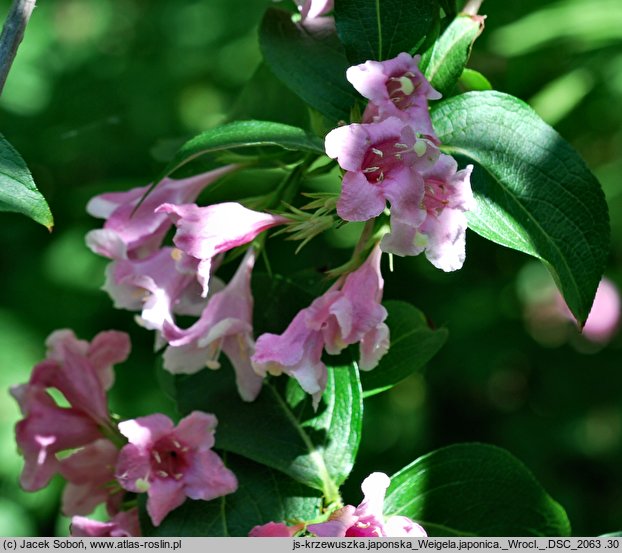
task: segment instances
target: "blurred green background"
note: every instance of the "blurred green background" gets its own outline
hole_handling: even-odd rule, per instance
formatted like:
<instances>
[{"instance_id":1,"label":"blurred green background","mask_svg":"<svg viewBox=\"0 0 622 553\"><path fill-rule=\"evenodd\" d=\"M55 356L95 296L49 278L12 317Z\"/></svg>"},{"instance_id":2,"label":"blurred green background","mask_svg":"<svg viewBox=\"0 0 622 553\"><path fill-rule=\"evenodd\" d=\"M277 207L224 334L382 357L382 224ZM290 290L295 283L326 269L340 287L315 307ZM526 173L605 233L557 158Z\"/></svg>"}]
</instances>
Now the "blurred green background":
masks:
<instances>
[{"instance_id":1,"label":"blurred green background","mask_svg":"<svg viewBox=\"0 0 622 553\"><path fill-rule=\"evenodd\" d=\"M54 213L56 226L52 235L22 216L0 213L0 535L47 535L67 533L67 521L57 514L61 481L41 492L26 495L16 484L22 463L14 447L13 426L19 411L6 392L10 385L27 380L31 367L44 356L44 338L56 328L70 327L87 340L102 329L117 328L131 332L134 352L119 369L111 401L113 410L128 418L159 410L174 415L173 406L157 388L151 333L134 326L131 313L115 310L101 287L106 261L90 253L84 245L84 233L100 224L85 213L85 203L95 193L145 184L152 179L177 143L224 120L231 111L244 111L237 98L261 104L261 97L243 88L261 60L255 31L268 0L45 0L36 8L0 101L0 130L23 155ZM450 341L422 375L412 376L389 393L368 399L359 462L344 489L346 501L359 503L361 479L373 470L391 473L431 449L461 441L483 441L503 446L526 463L548 491L568 510L575 535L596 535L622 528L622 339L618 333L606 347L595 347L579 337L570 324L552 333L526 327L524 298L537 289L539 276L527 257L496 246L468 233L466 266L459 273L442 274L421 257L396 261L394 274L386 274L385 298L406 298L425 312L433 324L450 328ZM610 208L612 227L612 251L606 275L622 285L622 4L617 0L584 0L503 2L488 0L480 12L488 15L485 34L477 41L470 66L485 73L495 88L523 98L580 151L603 184ZM305 248L295 265L324 264L327 239L332 247L347 245L347 236L320 238ZM286 105L298 122L306 119L295 103ZM9 0L1 0L0 17L8 12Z\"/></svg>"}]
</instances>

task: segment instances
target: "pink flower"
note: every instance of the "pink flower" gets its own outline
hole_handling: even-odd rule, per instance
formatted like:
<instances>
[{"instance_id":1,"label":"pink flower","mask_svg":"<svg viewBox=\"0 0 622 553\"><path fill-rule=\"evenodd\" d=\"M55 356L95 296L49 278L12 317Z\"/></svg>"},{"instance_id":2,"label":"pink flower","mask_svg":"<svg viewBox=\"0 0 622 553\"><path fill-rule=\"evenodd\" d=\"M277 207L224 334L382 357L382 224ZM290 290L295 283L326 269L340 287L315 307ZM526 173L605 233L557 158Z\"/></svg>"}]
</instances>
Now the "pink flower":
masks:
<instances>
[{"instance_id":1,"label":"pink flower","mask_svg":"<svg viewBox=\"0 0 622 553\"><path fill-rule=\"evenodd\" d=\"M259 525L252 528L248 535L250 537L291 537L302 529L305 526L301 524L289 527L283 523L269 522L263 525Z\"/></svg>"},{"instance_id":2,"label":"pink flower","mask_svg":"<svg viewBox=\"0 0 622 553\"><path fill-rule=\"evenodd\" d=\"M285 373L296 379L304 390L314 396L316 406L326 386L327 370L321 358L324 349L330 354L337 354L349 345L361 342L360 369L367 370L373 369L389 347L389 330L384 321L387 315L386 309L381 305L383 282L380 270L381 251L376 247L362 266L347 276L342 286L337 283L308 307L297 314L283 334L279 335L267 333L258 338L252 360L255 369L260 375Z\"/></svg>"},{"instance_id":3,"label":"pink flower","mask_svg":"<svg viewBox=\"0 0 622 553\"><path fill-rule=\"evenodd\" d=\"M103 229L91 231L86 238L87 244L94 252L112 259L141 258L153 254L158 248L172 224L165 213L155 214L155 209L163 203L182 204L194 201L205 187L236 168L233 164L206 173L182 180L164 179L151 191L138 208L136 207L151 185L132 189L128 191L103 194L92 198L87 206L88 213L94 216L106 219Z\"/></svg>"},{"instance_id":4,"label":"pink flower","mask_svg":"<svg viewBox=\"0 0 622 553\"><path fill-rule=\"evenodd\" d=\"M78 516L72 517L70 533L72 537L140 537L141 535L138 514L138 510L135 508L128 511L119 512L109 522L101 522Z\"/></svg>"},{"instance_id":5,"label":"pink flower","mask_svg":"<svg viewBox=\"0 0 622 553\"><path fill-rule=\"evenodd\" d=\"M390 117L397 117L410 124L417 131L436 141L429 114L428 105L428 99L439 99L442 95L434 90L418 68L420 56L413 57L406 53L402 53L393 59L384 61L368 61L362 64L350 67L346 73L347 78L357 91L370 101L363 118L363 122L377 122Z\"/></svg>"},{"instance_id":6,"label":"pink flower","mask_svg":"<svg viewBox=\"0 0 622 553\"><path fill-rule=\"evenodd\" d=\"M234 492L237 488L237 480L231 471L226 468L218 455L210 450L214 444L214 432L218 420L212 415L196 411L180 421L176 428L169 418L161 413L119 423L119 430L130 441L120 452L115 476L124 489L137 493L148 492L147 510L154 525L158 526L168 513L184 503L186 498L208 500Z\"/></svg>"},{"instance_id":7,"label":"pink flower","mask_svg":"<svg viewBox=\"0 0 622 553\"><path fill-rule=\"evenodd\" d=\"M170 247L163 247L151 256L139 260L121 259L113 262L108 266L106 280L103 289L107 291L113 300L115 307L135 311L142 311L138 323L149 329L162 330L165 323L174 324L174 312L178 311L178 306L184 296L190 296L192 291L197 298L196 304L204 307L205 300L201 301L199 286L195 287L196 277L194 273L179 271L175 257L182 253Z\"/></svg>"},{"instance_id":8,"label":"pink flower","mask_svg":"<svg viewBox=\"0 0 622 553\"><path fill-rule=\"evenodd\" d=\"M61 467L55 453L83 446L101 437L101 432L97 423L89 416L76 408L59 408L43 387L30 384L24 384L11 388L11 393L18 403L24 418L16 424L16 440L19 448L25 459L25 463L20 480L21 485L25 491L35 491L46 486Z\"/></svg>"},{"instance_id":9,"label":"pink flower","mask_svg":"<svg viewBox=\"0 0 622 553\"><path fill-rule=\"evenodd\" d=\"M55 388L61 391L72 407L85 413L100 425L109 425L109 417L105 392L113 383L112 365L124 361L130 353L130 343L127 334L114 331L102 332L96 336L91 344L82 340L78 340L72 330L59 330L52 333L45 342L48 347L47 358L34 367L29 384L49 388Z\"/></svg>"},{"instance_id":10,"label":"pink flower","mask_svg":"<svg viewBox=\"0 0 622 553\"><path fill-rule=\"evenodd\" d=\"M587 320L582 330L582 334L589 340L596 343L603 344L607 344L618 329L620 320L621 304L620 296L616 286L613 282L605 277L603 277L598 286L592 306ZM554 295L558 312L565 318L570 321L575 322L575 318L568 308L560 293L555 289Z\"/></svg>"},{"instance_id":11,"label":"pink flower","mask_svg":"<svg viewBox=\"0 0 622 553\"><path fill-rule=\"evenodd\" d=\"M16 440L26 460L20 481L25 490L32 491L44 487L61 466L56 453L84 446L102 437L102 428L114 429L108 411L105 392L113 383L112 365L124 360L129 353L130 343L126 334L113 331L103 332L97 335L91 343L77 339L71 330L60 330L51 334L46 342L48 346L47 358L34 367L29 383L12 388L11 393L17 401L24 417L16 426ZM46 389L54 388L61 392L70 405L69 409L58 407Z\"/></svg>"},{"instance_id":12,"label":"pink flower","mask_svg":"<svg viewBox=\"0 0 622 553\"><path fill-rule=\"evenodd\" d=\"M307 19L314 19L324 15L333 10L333 0L295 0L301 14L303 21Z\"/></svg>"},{"instance_id":13,"label":"pink flower","mask_svg":"<svg viewBox=\"0 0 622 553\"><path fill-rule=\"evenodd\" d=\"M377 123L347 125L334 129L325 138L325 149L328 156L335 159L346 172L343 178L341 194L337 204L337 212L341 218L350 221L365 221L377 216L385 209L386 201L390 201L392 214L396 219L417 223L422 217L420 204L424 194L424 187L421 172L435 163L439 155L438 148L428 140L418 138L412 127L395 117L390 117Z\"/></svg>"},{"instance_id":14,"label":"pink flower","mask_svg":"<svg viewBox=\"0 0 622 553\"><path fill-rule=\"evenodd\" d=\"M119 451L113 443L105 439L99 439L60 461L60 474L67 480L62 499L62 511L66 516L79 515L88 515L98 504L106 502L109 513L118 511L122 497L122 493L114 493L114 489L109 485L115 481L114 471Z\"/></svg>"},{"instance_id":15,"label":"pink flower","mask_svg":"<svg viewBox=\"0 0 622 553\"><path fill-rule=\"evenodd\" d=\"M393 516L386 520L383 513L385 493L390 483L389 477L383 473L376 472L368 476L363 482L361 487L364 495L363 502L356 507L348 505L334 512L327 522L309 525L306 530L319 537L423 537L428 536L423 528L405 516Z\"/></svg>"},{"instance_id":16,"label":"pink flower","mask_svg":"<svg viewBox=\"0 0 622 553\"><path fill-rule=\"evenodd\" d=\"M163 204L155 212L168 214L178 228L173 242L184 253L198 260L197 276L203 290L203 297L207 296L212 259L219 254L252 241L262 232L272 227L286 222L285 218L248 209L238 203L228 202L202 207L193 204L181 205Z\"/></svg>"},{"instance_id":17,"label":"pink flower","mask_svg":"<svg viewBox=\"0 0 622 553\"><path fill-rule=\"evenodd\" d=\"M251 365L250 358L254 349L252 330L252 318L253 300L250 286L251 274L255 260L254 251L250 248L234 276L226 287L212 296L198 321L187 330L182 330L172 325L166 325L163 334L169 345L164 354L164 368L175 374L192 374L205 367L216 369L221 368L218 361L221 351L229 358L235 370L238 389L242 398L246 401L253 401L261 390L262 378L255 373Z\"/></svg>"},{"instance_id":18,"label":"pink flower","mask_svg":"<svg viewBox=\"0 0 622 553\"><path fill-rule=\"evenodd\" d=\"M465 243L467 220L465 212L472 208L474 203L470 185L470 176L473 168L472 164L457 172L457 163L451 156L441 155L435 165L422 173L425 189L421 205L422 218L409 221L395 219L392 213L391 222L391 232L383 237L381 244L383 251L402 256L415 255L425 251L427 257L433 265L445 271L453 271L461 268L465 259Z\"/></svg>"}]
</instances>

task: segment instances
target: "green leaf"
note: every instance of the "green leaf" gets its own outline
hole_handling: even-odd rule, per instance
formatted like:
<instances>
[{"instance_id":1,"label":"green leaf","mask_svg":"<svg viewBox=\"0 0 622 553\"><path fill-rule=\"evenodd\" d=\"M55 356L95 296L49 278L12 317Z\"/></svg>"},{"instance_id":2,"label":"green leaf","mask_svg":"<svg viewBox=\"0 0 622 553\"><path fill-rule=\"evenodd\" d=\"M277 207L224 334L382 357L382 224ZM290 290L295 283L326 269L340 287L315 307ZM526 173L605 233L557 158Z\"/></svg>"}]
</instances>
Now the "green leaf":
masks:
<instances>
[{"instance_id":1,"label":"green leaf","mask_svg":"<svg viewBox=\"0 0 622 553\"><path fill-rule=\"evenodd\" d=\"M329 19L321 19L309 21L304 24L292 22L291 13L275 8L269 8L266 13L259 31L260 46L266 63L279 79L310 106L324 115L335 123L340 120L349 121L350 112L359 97L353 87L347 82L345 74L349 64L342 46Z\"/></svg>"},{"instance_id":2,"label":"green leaf","mask_svg":"<svg viewBox=\"0 0 622 553\"><path fill-rule=\"evenodd\" d=\"M254 156L268 155L288 150L324 154L323 141L310 135L302 129L285 124L265 121L236 121L204 132L185 143L178 151L162 173L161 178L170 175L188 163L198 158L207 158L215 167L231 161L225 156L234 152Z\"/></svg>"},{"instance_id":3,"label":"green leaf","mask_svg":"<svg viewBox=\"0 0 622 553\"><path fill-rule=\"evenodd\" d=\"M581 324L587 319L605 264L609 248L609 229L607 205L600 185L576 151L523 102L509 95L492 92L471 92L453 97L437 105L432 112L432 121L446 153L463 157L476 164L471 181L476 200L476 208L468 214L469 227L480 235L501 245L521 251L541 259L552 274L570 309Z\"/></svg>"},{"instance_id":4,"label":"green leaf","mask_svg":"<svg viewBox=\"0 0 622 553\"><path fill-rule=\"evenodd\" d=\"M412 52L423 43L426 36L432 29L439 16L439 6L436 0L340 0L335 3L335 21L338 35L345 47L348 58L353 65L370 60L383 60L392 58L403 52Z\"/></svg>"},{"instance_id":5,"label":"green leaf","mask_svg":"<svg viewBox=\"0 0 622 553\"><path fill-rule=\"evenodd\" d=\"M240 398L233 382L233 370L224 358L222 370L216 372L205 370L189 377L177 377L178 409L185 414L197 409L213 413L217 416L219 423L216 434L216 443L218 448L235 453L283 472L300 483L322 491L329 503L338 498L338 487L345 481L353 466L360 439L362 419L362 395L357 371L353 364L328 368L327 387L316 412L312 409L310 396L304 393L293 379L282 377L265 384L259 397L253 403L245 403Z\"/></svg>"},{"instance_id":6,"label":"green leaf","mask_svg":"<svg viewBox=\"0 0 622 553\"><path fill-rule=\"evenodd\" d=\"M46 201L42 194L38 191L26 164L20 155L6 139L0 133L0 211L20 213L27 216L46 227L51 231L54 224L53 217Z\"/></svg>"},{"instance_id":7,"label":"green leaf","mask_svg":"<svg viewBox=\"0 0 622 553\"><path fill-rule=\"evenodd\" d=\"M165 536L196 537L201 536L224 537L245 537L254 526L273 521L300 520L312 520L319 515L322 501L319 493L290 479L280 473L237 456L227 455L225 459L227 465L237 477L239 486L237 492L210 501L188 500L179 508L170 513L158 527L153 527L146 511L144 493L140 501L140 517L143 536Z\"/></svg>"},{"instance_id":8,"label":"green leaf","mask_svg":"<svg viewBox=\"0 0 622 553\"><path fill-rule=\"evenodd\" d=\"M388 317L386 322L390 329L391 335L391 345L389 351L381 360L378 366L369 372L361 372L361 382L365 397L379 393L391 387L414 372L420 371L444 344L449 333L445 328L435 329L430 328L423 313L408 303L399 301L388 301L384 303L388 311Z\"/></svg>"},{"instance_id":9,"label":"green leaf","mask_svg":"<svg viewBox=\"0 0 622 553\"><path fill-rule=\"evenodd\" d=\"M570 525L564 509L547 494L523 463L501 448L482 444L459 444L440 449L422 457L400 471L392 477L385 504L385 513L392 515L398 514L412 518L421 524L431 536L566 536L570 534Z\"/></svg>"},{"instance_id":10,"label":"green leaf","mask_svg":"<svg viewBox=\"0 0 622 553\"><path fill-rule=\"evenodd\" d=\"M469 68L465 68L460 76L459 83L462 87L468 91L481 91L492 90L493 87L486 77L481 73Z\"/></svg>"},{"instance_id":11,"label":"green leaf","mask_svg":"<svg viewBox=\"0 0 622 553\"><path fill-rule=\"evenodd\" d=\"M462 73L469 59L473 43L483 30L484 24L484 17L478 16L460 15L454 19L433 46L423 57L421 66L425 68L425 75L435 89L445 96L451 92Z\"/></svg>"}]
</instances>

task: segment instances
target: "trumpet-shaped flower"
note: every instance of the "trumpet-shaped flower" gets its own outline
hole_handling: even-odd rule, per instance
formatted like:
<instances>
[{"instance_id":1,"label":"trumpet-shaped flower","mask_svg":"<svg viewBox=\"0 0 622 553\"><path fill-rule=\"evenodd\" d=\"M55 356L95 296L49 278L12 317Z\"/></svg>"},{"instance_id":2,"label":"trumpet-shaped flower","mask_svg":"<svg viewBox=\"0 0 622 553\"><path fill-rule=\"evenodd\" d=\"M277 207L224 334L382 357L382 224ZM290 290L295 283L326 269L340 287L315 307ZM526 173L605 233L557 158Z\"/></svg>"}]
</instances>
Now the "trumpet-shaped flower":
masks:
<instances>
[{"instance_id":1,"label":"trumpet-shaped flower","mask_svg":"<svg viewBox=\"0 0 622 553\"><path fill-rule=\"evenodd\" d=\"M362 266L347 276L342 286L335 285L306 308L300 311L281 335L267 333L258 338L252 362L259 375L285 373L295 378L306 392L313 395L315 406L326 386L327 368L321 360L323 350L330 354L339 354L346 346L361 342L361 368L367 370L373 369L389 347L389 330L384 321L387 315L386 309L381 305L383 281L380 271L381 251L376 247Z\"/></svg>"},{"instance_id":2,"label":"trumpet-shaped flower","mask_svg":"<svg viewBox=\"0 0 622 553\"><path fill-rule=\"evenodd\" d=\"M427 139L418 138L412 127L395 117L390 117L377 123L347 125L333 130L325 137L325 149L328 156L335 159L346 172L343 178L341 194L337 204L337 212L341 218L350 221L364 221L378 216L385 208L387 200L391 205L391 212L397 220L416 222L421 220L422 215L420 205L425 192L421 172L433 165L439 157L438 148Z\"/></svg>"},{"instance_id":3,"label":"trumpet-shaped flower","mask_svg":"<svg viewBox=\"0 0 622 553\"><path fill-rule=\"evenodd\" d=\"M389 477L383 473L376 472L368 476L363 482L361 486L364 496L363 501L356 507L348 505L334 512L327 522L309 525L306 530L319 537L422 537L428 536L424 529L407 517L399 516L390 517L386 521L383 513L385 493L390 483Z\"/></svg>"},{"instance_id":4,"label":"trumpet-shaped flower","mask_svg":"<svg viewBox=\"0 0 622 553\"><path fill-rule=\"evenodd\" d=\"M109 485L114 481L114 471L119 451L113 443L106 439L99 439L60 461L60 474L67 480L62 499L62 511L66 516L79 515L88 515L98 504L106 502L109 513L117 512L123 495L115 492Z\"/></svg>"},{"instance_id":5,"label":"trumpet-shaped flower","mask_svg":"<svg viewBox=\"0 0 622 553\"><path fill-rule=\"evenodd\" d=\"M26 460L21 480L24 489L31 491L44 487L61 467L55 453L84 446L102 437L102 429L113 427L108 411L105 392L113 383L112 365L124 360L129 353L130 345L127 334L113 331L103 332L97 335L91 343L77 339L70 330L59 330L49 336L47 342L48 350L46 359L35 366L29 382L12 388L11 393L17 401L24 417L16 426L16 440ZM47 388L56 388L70 404L69 408L59 407L47 392Z\"/></svg>"},{"instance_id":6,"label":"trumpet-shaped flower","mask_svg":"<svg viewBox=\"0 0 622 553\"><path fill-rule=\"evenodd\" d=\"M142 258L153 254L159 247L172 224L165 213L155 214L156 208L162 204L183 204L195 201L202 190L221 177L235 169L235 165L228 165L206 173L182 180L164 179L145 197L151 185L135 188L128 191L102 194L91 199L87 206L88 213L96 217L106 219L103 229L95 230L87 234L86 243L94 252L111 259Z\"/></svg>"},{"instance_id":7,"label":"trumpet-shaped flower","mask_svg":"<svg viewBox=\"0 0 622 553\"><path fill-rule=\"evenodd\" d=\"M147 511L154 525L158 526L168 513L182 504L186 498L208 500L234 492L237 488L237 481L233 473L225 467L219 456L211 450L214 444L214 433L218 421L213 415L195 411L180 421L176 428L169 418L161 413L119 423L119 430L130 441L120 452L116 470L116 478L122 487L131 492L148 494Z\"/></svg>"},{"instance_id":8,"label":"trumpet-shaped flower","mask_svg":"<svg viewBox=\"0 0 622 553\"><path fill-rule=\"evenodd\" d=\"M107 522L102 522L79 516L72 517L70 533L72 537L140 537L141 534L137 507L127 511L119 512Z\"/></svg>"},{"instance_id":9,"label":"trumpet-shaped flower","mask_svg":"<svg viewBox=\"0 0 622 553\"><path fill-rule=\"evenodd\" d=\"M357 91L370 101L363 117L364 122L377 122L390 117L397 117L407 122L418 132L436 140L428 109L428 100L440 99L441 95L428 82L419 69L420 56L411 56L406 53L400 53L397 57L384 61L368 61L362 64L350 67L345 74L347 78Z\"/></svg>"},{"instance_id":10,"label":"trumpet-shaped flower","mask_svg":"<svg viewBox=\"0 0 622 553\"><path fill-rule=\"evenodd\" d=\"M35 491L46 486L54 475L59 471L60 465L55 453L84 446L101 437L100 427L91 417L78 409L58 407L52 398L43 387L30 384L23 384L11 388L11 393L18 403L24 418L17 423L15 428L17 444L26 462L20 478L21 485L25 491Z\"/></svg>"},{"instance_id":11,"label":"trumpet-shaped flower","mask_svg":"<svg viewBox=\"0 0 622 553\"><path fill-rule=\"evenodd\" d=\"M414 222L395 219L391 216L391 232L383 237L381 248L385 251L402 256L417 255L424 251L433 265L445 271L453 271L461 268L465 258L465 241L467 221L465 212L472 208L474 202L470 185L471 165L457 172L457 162L450 156L442 154L436 164L423 173L425 190L421 205L422 219Z\"/></svg>"},{"instance_id":12,"label":"trumpet-shaped flower","mask_svg":"<svg viewBox=\"0 0 622 553\"><path fill-rule=\"evenodd\" d=\"M295 0L303 20L315 19L328 13L333 10L334 4L334 0Z\"/></svg>"},{"instance_id":13,"label":"trumpet-shaped flower","mask_svg":"<svg viewBox=\"0 0 622 553\"><path fill-rule=\"evenodd\" d=\"M263 231L287 221L284 217L253 211L233 201L204 207L200 207L194 204L180 205L164 204L156 209L156 213L168 215L177 227L177 231L174 237L174 243L180 250L189 256L198 260L197 277L202 287L202 296L207 297L210 275L213 259L219 254L252 241Z\"/></svg>"},{"instance_id":14,"label":"trumpet-shaped flower","mask_svg":"<svg viewBox=\"0 0 622 553\"><path fill-rule=\"evenodd\" d=\"M207 306L196 323L187 330L182 330L172 325L166 325L163 334L169 345L164 354L164 368L175 374L183 373L192 374L205 367L216 369L221 368L218 359L221 351L228 357L234 367L238 389L242 398L249 402L256 398L261 388L262 378L255 373L251 365L250 358L253 352L254 344L252 333L252 316L253 300L250 286L251 274L255 260L254 252L250 248L234 276L224 289L214 294L209 300Z\"/></svg>"}]
</instances>

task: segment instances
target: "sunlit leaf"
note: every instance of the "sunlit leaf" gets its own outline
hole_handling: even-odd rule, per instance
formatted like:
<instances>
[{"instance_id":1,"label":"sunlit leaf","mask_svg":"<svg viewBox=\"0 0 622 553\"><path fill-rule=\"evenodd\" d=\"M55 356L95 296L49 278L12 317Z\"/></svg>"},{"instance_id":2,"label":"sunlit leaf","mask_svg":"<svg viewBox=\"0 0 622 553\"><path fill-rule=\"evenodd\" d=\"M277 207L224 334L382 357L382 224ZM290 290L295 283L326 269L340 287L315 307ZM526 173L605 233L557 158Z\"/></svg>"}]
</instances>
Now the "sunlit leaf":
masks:
<instances>
[{"instance_id":1,"label":"sunlit leaf","mask_svg":"<svg viewBox=\"0 0 622 553\"><path fill-rule=\"evenodd\" d=\"M385 513L407 516L420 523L431 536L565 536L570 535L570 525L564 509L548 495L526 467L508 452L500 448L482 444L459 444L437 450L418 459L392 477L385 504Z\"/></svg>"},{"instance_id":2,"label":"sunlit leaf","mask_svg":"<svg viewBox=\"0 0 622 553\"><path fill-rule=\"evenodd\" d=\"M7 140L0 133L0 211L15 212L23 214L51 230L54 224L53 218L47 202L36 186L26 164L19 154Z\"/></svg>"},{"instance_id":3,"label":"sunlit leaf","mask_svg":"<svg viewBox=\"0 0 622 553\"><path fill-rule=\"evenodd\" d=\"M576 151L523 102L509 95L491 91L487 92L471 92L450 98L436 106L432 113L433 123L445 151L475 164L472 185L476 200L476 208L468 214L470 228L482 236L497 243L532 255L542 260L552 274L570 309L581 324L586 320L603 272L609 248L609 228L607 207L601 187Z\"/></svg>"}]
</instances>

